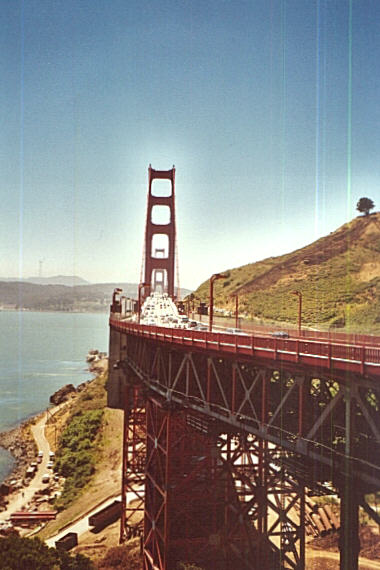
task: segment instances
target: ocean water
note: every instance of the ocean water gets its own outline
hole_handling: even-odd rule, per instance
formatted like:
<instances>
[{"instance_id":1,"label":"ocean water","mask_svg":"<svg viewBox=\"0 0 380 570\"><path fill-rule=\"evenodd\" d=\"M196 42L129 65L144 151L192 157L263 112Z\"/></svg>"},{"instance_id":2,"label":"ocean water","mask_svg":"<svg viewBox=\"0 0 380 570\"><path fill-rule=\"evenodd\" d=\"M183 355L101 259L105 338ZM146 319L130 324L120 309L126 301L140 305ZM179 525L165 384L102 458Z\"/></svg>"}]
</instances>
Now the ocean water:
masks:
<instances>
[{"instance_id":1,"label":"ocean water","mask_svg":"<svg viewBox=\"0 0 380 570\"><path fill-rule=\"evenodd\" d=\"M14 427L22 421L48 407L50 395L64 385L70 383L76 385L93 377L87 370L86 356L89 349L95 348L105 352L108 350L108 315L104 314L20 312L12 311L0 311L0 431ZM9 453L0 448L0 483L11 470L13 462Z\"/></svg>"}]
</instances>

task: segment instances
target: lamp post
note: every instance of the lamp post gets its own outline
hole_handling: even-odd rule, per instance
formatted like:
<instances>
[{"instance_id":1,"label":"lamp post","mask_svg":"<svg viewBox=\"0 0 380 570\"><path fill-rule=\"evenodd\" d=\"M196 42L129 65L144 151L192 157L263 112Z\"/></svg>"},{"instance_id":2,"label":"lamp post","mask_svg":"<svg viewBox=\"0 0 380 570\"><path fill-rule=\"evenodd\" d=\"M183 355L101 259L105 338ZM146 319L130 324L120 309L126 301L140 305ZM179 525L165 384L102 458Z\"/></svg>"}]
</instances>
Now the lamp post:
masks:
<instances>
[{"instance_id":1,"label":"lamp post","mask_svg":"<svg viewBox=\"0 0 380 570\"><path fill-rule=\"evenodd\" d=\"M120 289L120 287L115 287L117 288L113 290L112 296L111 309L111 313L119 313L121 312L120 305L120 300L118 301L116 300L117 294L118 296L121 292L122 294L123 289Z\"/></svg>"},{"instance_id":2,"label":"lamp post","mask_svg":"<svg viewBox=\"0 0 380 570\"><path fill-rule=\"evenodd\" d=\"M140 283L138 286L138 325L140 322L141 302L141 290L146 287L148 287L151 285L148 283Z\"/></svg>"},{"instance_id":3,"label":"lamp post","mask_svg":"<svg viewBox=\"0 0 380 570\"><path fill-rule=\"evenodd\" d=\"M198 304L199 302L198 308L199 322L202 322L202 307L205 306L201 303L203 303L201 299L198 299Z\"/></svg>"},{"instance_id":4,"label":"lamp post","mask_svg":"<svg viewBox=\"0 0 380 570\"><path fill-rule=\"evenodd\" d=\"M117 295L123 291L121 288L115 288L113 292L112 299L112 303L114 303L116 298L116 294Z\"/></svg>"},{"instance_id":5,"label":"lamp post","mask_svg":"<svg viewBox=\"0 0 380 570\"><path fill-rule=\"evenodd\" d=\"M210 284L209 313L209 332L212 332L213 320L213 289L214 281L218 279L223 279L227 277L226 275L218 273L212 275L210 279Z\"/></svg>"},{"instance_id":6,"label":"lamp post","mask_svg":"<svg viewBox=\"0 0 380 570\"><path fill-rule=\"evenodd\" d=\"M301 329L302 309L302 294L300 291L296 290L291 292L292 294L297 296L298 298L298 335L301 336Z\"/></svg>"},{"instance_id":7,"label":"lamp post","mask_svg":"<svg viewBox=\"0 0 380 570\"><path fill-rule=\"evenodd\" d=\"M116 296L119 295L122 291L122 289L120 288L115 288L113 292L112 297L111 312L117 312L115 311L116 305Z\"/></svg>"},{"instance_id":8,"label":"lamp post","mask_svg":"<svg viewBox=\"0 0 380 570\"><path fill-rule=\"evenodd\" d=\"M237 329L239 328L238 324L239 320L238 313L238 309L239 303L238 294L233 294L232 293L231 298L235 297L235 328Z\"/></svg>"}]
</instances>

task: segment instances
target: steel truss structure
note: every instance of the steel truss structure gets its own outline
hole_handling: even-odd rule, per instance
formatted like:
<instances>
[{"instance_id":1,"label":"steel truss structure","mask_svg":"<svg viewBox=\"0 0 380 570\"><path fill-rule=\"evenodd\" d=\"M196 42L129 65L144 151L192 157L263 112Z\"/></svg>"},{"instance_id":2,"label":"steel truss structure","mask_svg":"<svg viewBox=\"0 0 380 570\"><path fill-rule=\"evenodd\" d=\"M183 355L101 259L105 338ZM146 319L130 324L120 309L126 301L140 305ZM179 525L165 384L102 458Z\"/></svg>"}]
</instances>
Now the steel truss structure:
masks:
<instances>
[{"instance_id":1,"label":"steel truss structure","mask_svg":"<svg viewBox=\"0 0 380 570\"><path fill-rule=\"evenodd\" d=\"M145 482L146 444L145 403L142 390L140 386L125 386L124 405L123 451L122 468L122 511L120 531L120 543L136 536L142 537L143 533L144 494Z\"/></svg>"},{"instance_id":2,"label":"steel truss structure","mask_svg":"<svg viewBox=\"0 0 380 570\"><path fill-rule=\"evenodd\" d=\"M379 385L371 378L344 374L332 376L292 363L285 368L234 355L227 356L183 346L182 350L132 334L119 333L120 352L113 351L110 381L119 392L125 385L135 404L127 406L124 449L123 494L126 498L143 480L142 457L145 456L144 569L173 570L178 561L193 561L207 569L252 568L304 568L305 486L317 492L325 492L325 482L331 482L341 497L341 569L357 569L358 541L358 507L359 503L376 519L376 515L364 500L364 494L380 489ZM133 519L137 510L126 499L122 533L123 538L134 533ZM143 407L146 415L146 436L141 438ZM140 493L137 503L141 513L143 498Z\"/></svg>"},{"instance_id":3,"label":"steel truss structure","mask_svg":"<svg viewBox=\"0 0 380 570\"><path fill-rule=\"evenodd\" d=\"M144 569L174 569L179 561L201 564L202 568L243 569L303 568L304 534L302 528L304 505L304 489L282 464L280 450L249 434L219 433L226 426L193 413L167 406L165 402L149 398L146 402L146 439L147 443L145 473ZM142 500L138 490L136 501L126 505L126 514L122 522L122 537L127 538L140 533ZM136 483L136 472L132 456L129 470L124 471L125 496L129 496ZM141 458L141 446L126 446L127 454L134 447L138 464ZM140 510L140 517L135 516Z\"/></svg>"}]
</instances>

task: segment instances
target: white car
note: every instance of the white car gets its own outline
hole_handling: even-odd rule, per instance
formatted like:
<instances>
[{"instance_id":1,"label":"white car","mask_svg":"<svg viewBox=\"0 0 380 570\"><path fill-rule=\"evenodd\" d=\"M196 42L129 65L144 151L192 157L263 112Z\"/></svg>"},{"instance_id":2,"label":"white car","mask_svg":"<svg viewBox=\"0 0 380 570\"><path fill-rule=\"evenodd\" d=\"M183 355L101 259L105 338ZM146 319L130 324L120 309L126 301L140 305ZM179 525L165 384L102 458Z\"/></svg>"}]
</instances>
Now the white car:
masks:
<instances>
[{"instance_id":1,"label":"white car","mask_svg":"<svg viewBox=\"0 0 380 570\"><path fill-rule=\"evenodd\" d=\"M248 334L244 332L240 329L236 328L227 328L226 331L228 333L236 334L238 335L249 336Z\"/></svg>"}]
</instances>

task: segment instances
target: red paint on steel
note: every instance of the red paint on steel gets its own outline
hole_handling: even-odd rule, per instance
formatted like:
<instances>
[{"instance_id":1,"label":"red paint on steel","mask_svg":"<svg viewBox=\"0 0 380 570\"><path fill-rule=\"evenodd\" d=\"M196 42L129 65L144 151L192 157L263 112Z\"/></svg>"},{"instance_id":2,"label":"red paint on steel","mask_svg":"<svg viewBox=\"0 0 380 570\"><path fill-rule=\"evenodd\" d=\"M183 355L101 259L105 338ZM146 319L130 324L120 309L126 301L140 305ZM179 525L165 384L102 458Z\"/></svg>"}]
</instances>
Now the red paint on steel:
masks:
<instances>
[{"instance_id":1,"label":"red paint on steel","mask_svg":"<svg viewBox=\"0 0 380 570\"><path fill-rule=\"evenodd\" d=\"M305 405L305 401L304 386L303 380L299 380L298 393L298 435L302 437L304 435L303 432L303 413Z\"/></svg>"},{"instance_id":2,"label":"red paint on steel","mask_svg":"<svg viewBox=\"0 0 380 570\"><path fill-rule=\"evenodd\" d=\"M236 354L251 359L254 355L256 359L282 362L297 363L304 368L333 369L335 371L352 372L362 375L369 375L373 377L380 377L380 348L358 346L325 341L274 338L270 336L258 336L254 337L230 334L179 329L142 325L110 318L110 326L119 331L141 336L174 345L193 346L197 350L206 351L211 354L219 353L221 356L229 354Z\"/></svg>"},{"instance_id":3,"label":"red paint on steel","mask_svg":"<svg viewBox=\"0 0 380 570\"><path fill-rule=\"evenodd\" d=\"M132 387L126 387L124 398L124 419L123 442L122 477L122 503L120 537L120 543L131 538L142 535L143 527L144 499L145 469L145 457L146 453L145 446L146 433L145 418L145 404L140 385ZM134 500L128 500L128 496L134 496Z\"/></svg>"},{"instance_id":4,"label":"red paint on steel","mask_svg":"<svg viewBox=\"0 0 380 570\"><path fill-rule=\"evenodd\" d=\"M167 277L167 292L170 297L175 298L174 284L175 274L175 254L176 234L175 211L175 167L167 171L155 170L149 165L149 183L145 237L145 264L144 281L150 284L154 284L157 280L155 276L156 271L161 272L166 271ZM155 257L155 252L152 251L152 245L153 237L158 234L162 234L167 236L168 240L168 251L164 252L165 257ZM155 206L167 206L170 210L170 220L168 224L156 224L152 222L152 211ZM152 183L155 179L168 180L171 182L171 194L165 197L159 196L154 196L152 192Z\"/></svg>"}]
</instances>

